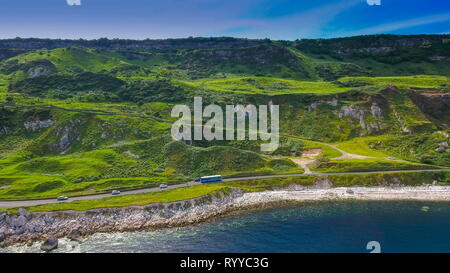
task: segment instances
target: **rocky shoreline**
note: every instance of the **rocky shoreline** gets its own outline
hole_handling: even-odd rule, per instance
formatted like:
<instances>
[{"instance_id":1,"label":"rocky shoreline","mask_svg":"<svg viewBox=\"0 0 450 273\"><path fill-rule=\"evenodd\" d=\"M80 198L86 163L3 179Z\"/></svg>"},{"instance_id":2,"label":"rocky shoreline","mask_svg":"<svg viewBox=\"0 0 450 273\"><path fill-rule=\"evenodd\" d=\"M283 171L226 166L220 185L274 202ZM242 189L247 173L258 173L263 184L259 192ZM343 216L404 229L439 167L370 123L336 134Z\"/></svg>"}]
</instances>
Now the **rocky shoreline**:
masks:
<instances>
[{"instance_id":1,"label":"rocky shoreline","mask_svg":"<svg viewBox=\"0 0 450 273\"><path fill-rule=\"evenodd\" d=\"M184 226L202 222L228 213L246 209L277 206L288 203L319 201L357 200L370 201L410 200L423 201L450 201L450 186L386 187L344 187L336 188L326 184L313 187L292 186L288 188L262 192L246 193L238 189L234 189L229 193L218 193L187 200L170 203L159 203L141 206L94 209L87 211L28 212L24 209L20 209L18 215L13 215L6 213L0 214L0 247L22 244L30 245L38 241L46 241L46 250L50 250L57 245L57 238L67 237L75 241L81 242L83 237L99 232L123 232L145 230Z\"/></svg>"}]
</instances>

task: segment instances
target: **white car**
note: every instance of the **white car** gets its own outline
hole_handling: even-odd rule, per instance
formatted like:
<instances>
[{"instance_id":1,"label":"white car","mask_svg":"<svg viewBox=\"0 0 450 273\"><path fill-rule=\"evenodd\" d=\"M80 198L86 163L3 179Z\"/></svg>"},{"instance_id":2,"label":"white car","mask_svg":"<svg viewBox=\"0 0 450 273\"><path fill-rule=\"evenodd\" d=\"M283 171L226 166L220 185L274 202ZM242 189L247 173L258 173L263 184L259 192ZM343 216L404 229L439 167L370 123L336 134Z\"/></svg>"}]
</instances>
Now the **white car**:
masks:
<instances>
[{"instance_id":1,"label":"white car","mask_svg":"<svg viewBox=\"0 0 450 273\"><path fill-rule=\"evenodd\" d=\"M121 194L121 192L117 190L113 190L111 194L113 195L117 195Z\"/></svg>"},{"instance_id":2,"label":"white car","mask_svg":"<svg viewBox=\"0 0 450 273\"><path fill-rule=\"evenodd\" d=\"M59 196L58 198L57 196L57 201L65 201L69 199L67 196Z\"/></svg>"},{"instance_id":3,"label":"white car","mask_svg":"<svg viewBox=\"0 0 450 273\"><path fill-rule=\"evenodd\" d=\"M168 186L164 184L162 184L158 187L160 187L160 189L164 189L168 188Z\"/></svg>"}]
</instances>

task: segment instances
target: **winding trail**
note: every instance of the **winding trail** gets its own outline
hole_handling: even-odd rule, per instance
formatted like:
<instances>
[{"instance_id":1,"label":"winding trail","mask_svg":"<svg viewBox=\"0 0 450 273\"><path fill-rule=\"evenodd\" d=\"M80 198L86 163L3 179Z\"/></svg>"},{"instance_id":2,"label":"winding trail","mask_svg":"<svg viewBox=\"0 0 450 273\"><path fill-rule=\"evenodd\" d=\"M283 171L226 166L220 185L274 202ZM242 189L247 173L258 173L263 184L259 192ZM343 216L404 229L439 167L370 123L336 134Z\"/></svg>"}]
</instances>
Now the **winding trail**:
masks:
<instances>
[{"instance_id":1,"label":"winding trail","mask_svg":"<svg viewBox=\"0 0 450 273\"><path fill-rule=\"evenodd\" d=\"M224 182L216 182L226 184L227 182L263 179L270 178L292 177L309 176L321 176L344 175L349 174L354 175L358 175L382 173L390 173L413 172L427 172L450 171L450 168L444 168L440 169L409 170L381 171L353 172L327 173L323 173L307 174L305 173L299 174L269 175L263 176L239 177L235 178L227 178L222 181ZM0 208L9 208L24 207L48 204L57 203L61 203L54 198L52 199L26 200L14 201L0 201ZM69 200L62 202L70 202L84 200L88 200L99 199L107 197L111 197L111 193L104 193L100 194L71 197ZM151 187L153 188L148 188L125 191L121 192L121 196L127 195L156 192L160 192L165 190L158 187ZM186 183L178 184L170 186L169 189L181 188L201 185L200 183L191 181Z\"/></svg>"},{"instance_id":2,"label":"winding trail","mask_svg":"<svg viewBox=\"0 0 450 273\"><path fill-rule=\"evenodd\" d=\"M317 174L311 170L310 166L319 155L321 154L322 150L320 149L307 149L309 150L305 150L306 154L302 154L302 157L298 158L290 158L293 162L297 164L300 168L304 169L306 175L307 174ZM363 160L364 159L375 158L373 157L360 155L347 152L339 148L335 145L327 143L321 142L316 142L329 147L341 153L342 155L338 157L332 158L334 160L357 159ZM320 152L318 153L315 151L319 150ZM300 139L302 138L297 138Z\"/></svg>"},{"instance_id":3,"label":"winding trail","mask_svg":"<svg viewBox=\"0 0 450 273\"><path fill-rule=\"evenodd\" d=\"M326 143L321 143L342 153L342 155L338 157L334 158L331 159L335 160L354 159L365 159L374 158L374 157L359 155L357 154L349 153L339 148L335 145Z\"/></svg>"},{"instance_id":4,"label":"winding trail","mask_svg":"<svg viewBox=\"0 0 450 273\"><path fill-rule=\"evenodd\" d=\"M323 152L322 149L307 149L302 151L302 156L299 158L290 158L290 160L297 164L300 168L304 169L305 174L313 174L314 172L309 167L319 155Z\"/></svg>"}]
</instances>

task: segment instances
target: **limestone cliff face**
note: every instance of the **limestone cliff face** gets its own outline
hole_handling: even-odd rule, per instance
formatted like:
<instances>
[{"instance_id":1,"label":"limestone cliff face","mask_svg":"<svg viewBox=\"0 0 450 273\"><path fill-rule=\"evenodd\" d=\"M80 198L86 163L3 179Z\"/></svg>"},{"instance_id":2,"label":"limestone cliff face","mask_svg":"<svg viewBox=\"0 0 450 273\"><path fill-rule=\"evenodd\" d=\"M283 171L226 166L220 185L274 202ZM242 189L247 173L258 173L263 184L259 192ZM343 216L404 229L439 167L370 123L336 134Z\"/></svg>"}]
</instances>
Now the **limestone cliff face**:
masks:
<instances>
[{"instance_id":1,"label":"limestone cliff face","mask_svg":"<svg viewBox=\"0 0 450 273\"><path fill-rule=\"evenodd\" d=\"M33 67L28 70L27 72L27 76L30 78L35 78L37 77L52 74L50 73L54 72L46 67L40 66L36 66L38 67Z\"/></svg>"},{"instance_id":2,"label":"limestone cliff face","mask_svg":"<svg viewBox=\"0 0 450 273\"><path fill-rule=\"evenodd\" d=\"M338 114L339 118L348 117L352 120L356 120L360 125L363 130L370 132L377 132L381 131L383 125L381 121L385 118L382 115L382 111L379 105L375 103L370 107L371 108L352 105L347 105L342 107ZM372 116L373 121L368 121L368 116Z\"/></svg>"},{"instance_id":3,"label":"limestone cliff face","mask_svg":"<svg viewBox=\"0 0 450 273\"><path fill-rule=\"evenodd\" d=\"M56 127L53 134L54 134L55 141L48 145L48 150L54 152L58 152L61 154L65 154L71 149L72 145L75 141L82 141L82 136L81 129L85 125L85 121L81 119L75 118L71 119L65 123L60 125Z\"/></svg>"},{"instance_id":4,"label":"limestone cliff face","mask_svg":"<svg viewBox=\"0 0 450 273\"><path fill-rule=\"evenodd\" d=\"M412 95L412 99L417 106L427 115L432 119L436 120L441 124L447 127L450 126L450 93L427 93L413 92Z\"/></svg>"},{"instance_id":5,"label":"limestone cliff face","mask_svg":"<svg viewBox=\"0 0 450 273\"><path fill-rule=\"evenodd\" d=\"M30 213L21 208L18 215L13 215L6 213L0 214L0 246L43 240L48 236L57 237L64 237L75 231L85 236L97 232L129 231L178 226L196 223L223 213L233 205L233 200L244 195L242 190L234 189L229 193L216 193L192 199L169 203L158 203L142 206L107 208L95 209L81 212L75 211L39 212Z\"/></svg>"},{"instance_id":6,"label":"limestone cliff face","mask_svg":"<svg viewBox=\"0 0 450 273\"><path fill-rule=\"evenodd\" d=\"M24 127L28 130L34 132L44 128L47 128L53 125L57 121L50 119L46 120L31 120L27 121L24 123Z\"/></svg>"}]
</instances>

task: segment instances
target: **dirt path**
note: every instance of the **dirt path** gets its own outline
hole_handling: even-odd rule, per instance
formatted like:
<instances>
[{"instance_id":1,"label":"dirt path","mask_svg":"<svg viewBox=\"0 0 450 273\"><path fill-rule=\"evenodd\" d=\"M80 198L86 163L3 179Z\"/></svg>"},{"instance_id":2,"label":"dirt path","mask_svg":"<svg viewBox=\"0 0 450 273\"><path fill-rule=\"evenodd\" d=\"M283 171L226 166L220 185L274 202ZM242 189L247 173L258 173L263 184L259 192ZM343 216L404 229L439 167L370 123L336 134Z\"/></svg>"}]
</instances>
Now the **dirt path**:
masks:
<instances>
[{"instance_id":1,"label":"dirt path","mask_svg":"<svg viewBox=\"0 0 450 273\"><path fill-rule=\"evenodd\" d=\"M291 160L292 161L305 171L305 174L314 174L314 172L309 167L314 161L323 151L322 149L308 149L302 151L302 156L299 158L290 158ZM335 145L326 143L320 143L327 146L340 152L342 155L338 157L332 158L334 160L357 159L365 159L372 158L374 157L360 155L351 153L349 153L339 148Z\"/></svg>"},{"instance_id":2,"label":"dirt path","mask_svg":"<svg viewBox=\"0 0 450 273\"><path fill-rule=\"evenodd\" d=\"M364 159L373 158L375 157L366 156L350 153L347 152L339 148L335 145L326 143L323 143L323 144L328 146L342 153L342 154L340 157L332 158L334 160L354 159Z\"/></svg>"},{"instance_id":3,"label":"dirt path","mask_svg":"<svg viewBox=\"0 0 450 273\"><path fill-rule=\"evenodd\" d=\"M339 151L342 155L338 157L334 158L330 158L333 159L337 160L350 159L364 159L373 158L375 157L366 156L350 153L347 152L339 148L335 145L323 142L313 141L322 145L325 145L335 150ZM280 134L287 137L298 139L301 140L306 140L300 137L287 134ZM309 149L312 150L316 150L314 149ZM312 140L307 140L309 141L311 141Z\"/></svg>"},{"instance_id":4,"label":"dirt path","mask_svg":"<svg viewBox=\"0 0 450 273\"><path fill-rule=\"evenodd\" d=\"M316 158L323 152L322 149L308 149L302 151L302 156L299 158L291 158L291 160L301 168L303 168L305 172L305 174L312 174L314 173L310 170L309 165L313 163Z\"/></svg>"}]
</instances>

